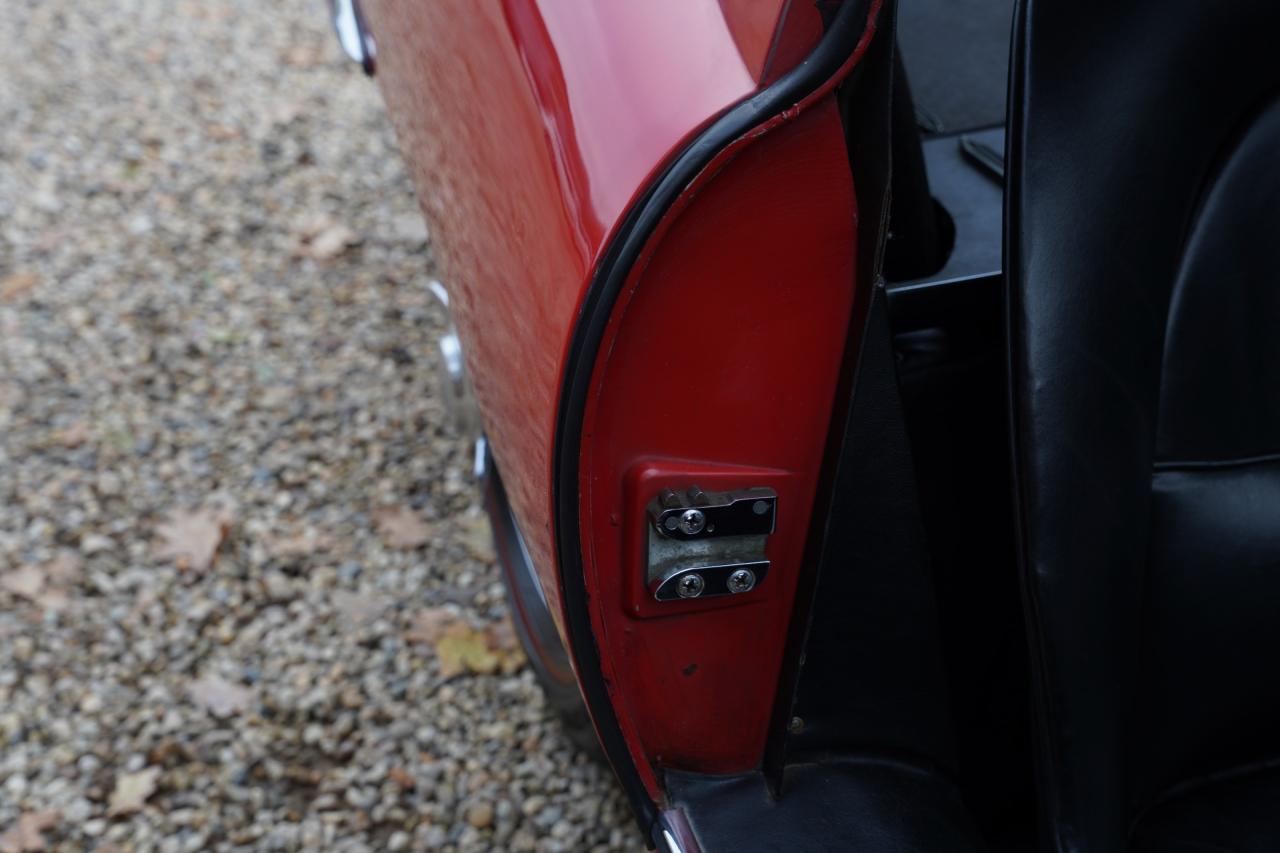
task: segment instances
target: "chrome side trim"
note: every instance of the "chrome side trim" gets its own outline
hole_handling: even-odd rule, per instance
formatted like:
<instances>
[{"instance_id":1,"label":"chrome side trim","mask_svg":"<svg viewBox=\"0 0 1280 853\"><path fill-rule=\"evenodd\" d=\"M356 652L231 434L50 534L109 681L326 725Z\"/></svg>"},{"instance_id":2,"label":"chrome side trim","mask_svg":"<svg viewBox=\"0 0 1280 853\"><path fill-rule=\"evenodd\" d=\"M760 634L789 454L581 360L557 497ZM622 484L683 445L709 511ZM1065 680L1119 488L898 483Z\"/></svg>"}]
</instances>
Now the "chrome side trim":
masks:
<instances>
[{"instance_id":1,"label":"chrome side trim","mask_svg":"<svg viewBox=\"0 0 1280 853\"><path fill-rule=\"evenodd\" d=\"M462 349L449 307L449 296L446 287L438 280L430 280L427 287L442 305L448 317L447 331L437 340L443 369L440 379L440 392L456 431L463 437L478 436L482 431L480 413L466 373Z\"/></svg>"},{"instance_id":2,"label":"chrome side trim","mask_svg":"<svg viewBox=\"0 0 1280 853\"><path fill-rule=\"evenodd\" d=\"M340 46L347 56L362 67L367 74L372 75L375 69L376 47L372 38L364 27L363 18L357 5L357 0L329 0L331 18Z\"/></svg>"}]
</instances>

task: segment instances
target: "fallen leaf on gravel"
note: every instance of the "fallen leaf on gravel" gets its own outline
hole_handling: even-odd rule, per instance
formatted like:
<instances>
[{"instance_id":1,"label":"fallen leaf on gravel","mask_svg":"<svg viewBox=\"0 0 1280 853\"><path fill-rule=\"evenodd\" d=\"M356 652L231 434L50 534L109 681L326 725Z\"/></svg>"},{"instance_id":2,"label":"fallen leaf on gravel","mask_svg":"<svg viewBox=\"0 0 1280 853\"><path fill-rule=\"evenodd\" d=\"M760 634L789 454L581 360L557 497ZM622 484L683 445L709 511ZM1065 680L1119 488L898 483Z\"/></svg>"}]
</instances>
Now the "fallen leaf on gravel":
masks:
<instances>
[{"instance_id":1,"label":"fallen leaf on gravel","mask_svg":"<svg viewBox=\"0 0 1280 853\"><path fill-rule=\"evenodd\" d=\"M526 657L510 616L492 627L489 632L491 644L496 650L501 659L501 666L504 674L512 674L520 669L526 663Z\"/></svg>"},{"instance_id":2,"label":"fallen leaf on gravel","mask_svg":"<svg viewBox=\"0 0 1280 853\"><path fill-rule=\"evenodd\" d=\"M482 674L491 674L498 670L502 659L490 649L489 638L485 632L474 629L465 621L461 620L449 626L434 646L440 665L440 676L447 678L467 672Z\"/></svg>"},{"instance_id":3,"label":"fallen leaf on gravel","mask_svg":"<svg viewBox=\"0 0 1280 853\"><path fill-rule=\"evenodd\" d=\"M475 629L466 618L444 608L435 607L426 609L413 616L409 630L404 633L405 642L432 645L440 663L441 675L446 678L466 672L481 674L491 674L500 670L508 675L518 671L526 661L525 654L509 618L486 629Z\"/></svg>"},{"instance_id":4,"label":"fallen leaf on gravel","mask_svg":"<svg viewBox=\"0 0 1280 853\"><path fill-rule=\"evenodd\" d=\"M89 423L81 421L57 430L52 435L53 441L65 448L72 449L82 446L91 436Z\"/></svg>"},{"instance_id":5,"label":"fallen leaf on gravel","mask_svg":"<svg viewBox=\"0 0 1280 853\"><path fill-rule=\"evenodd\" d=\"M463 517L461 522L462 530L461 540L468 553L476 560L486 563L493 563L495 558L491 528L487 516L480 514Z\"/></svg>"},{"instance_id":6,"label":"fallen leaf on gravel","mask_svg":"<svg viewBox=\"0 0 1280 853\"><path fill-rule=\"evenodd\" d=\"M0 575L0 587L13 594L28 599L34 599L39 593L45 584L45 575L38 567L31 565L25 565Z\"/></svg>"},{"instance_id":7,"label":"fallen leaf on gravel","mask_svg":"<svg viewBox=\"0 0 1280 853\"><path fill-rule=\"evenodd\" d=\"M80 576L82 569L81 560L74 554L67 551L62 551L52 560L44 565L44 571L49 583L64 586L74 583Z\"/></svg>"},{"instance_id":8,"label":"fallen leaf on gravel","mask_svg":"<svg viewBox=\"0 0 1280 853\"><path fill-rule=\"evenodd\" d=\"M137 772L122 774L117 777L114 789L110 797L107 813L109 817L124 815L140 811L148 798L154 793L158 779L162 771L157 767L150 767Z\"/></svg>"},{"instance_id":9,"label":"fallen leaf on gravel","mask_svg":"<svg viewBox=\"0 0 1280 853\"><path fill-rule=\"evenodd\" d=\"M415 549L429 542L431 538L431 529L417 514L407 507L380 508L374 512L373 516L377 530L388 546L400 549Z\"/></svg>"},{"instance_id":10,"label":"fallen leaf on gravel","mask_svg":"<svg viewBox=\"0 0 1280 853\"><path fill-rule=\"evenodd\" d=\"M388 779L403 790L413 790L416 786L416 780L408 771L401 767L393 767L388 772Z\"/></svg>"},{"instance_id":11,"label":"fallen leaf on gravel","mask_svg":"<svg viewBox=\"0 0 1280 853\"><path fill-rule=\"evenodd\" d=\"M418 613L412 618L410 628L404 633L404 639L411 643L434 644L441 638L449 627L460 619L454 612L445 608L437 607L429 607Z\"/></svg>"},{"instance_id":12,"label":"fallen leaf on gravel","mask_svg":"<svg viewBox=\"0 0 1280 853\"><path fill-rule=\"evenodd\" d=\"M268 126L275 125L288 125L305 113L306 105L300 100L283 100L269 105L265 110L262 117L263 122Z\"/></svg>"},{"instance_id":13,"label":"fallen leaf on gravel","mask_svg":"<svg viewBox=\"0 0 1280 853\"><path fill-rule=\"evenodd\" d=\"M166 738L154 746L148 751L147 760L149 764L160 766L173 766L194 760L195 757L187 746L180 742L171 738Z\"/></svg>"},{"instance_id":14,"label":"fallen leaf on gravel","mask_svg":"<svg viewBox=\"0 0 1280 853\"><path fill-rule=\"evenodd\" d=\"M385 596L337 591L332 594L332 599L336 610L353 623L362 624L372 621L390 606L391 600Z\"/></svg>"},{"instance_id":15,"label":"fallen leaf on gravel","mask_svg":"<svg viewBox=\"0 0 1280 853\"><path fill-rule=\"evenodd\" d=\"M321 64L327 60L327 51L316 45L293 45L286 51L283 58L287 64L295 67L308 68Z\"/></svg>"},{"instance_id":16,"label":"fallen leaf on gravel","mask_svg":"<svg viewBox=\"0 0 1280 853\"><path fill-rule=\"evenodd\" d=\"M334 545L333 540L329 537L310 528L302 532L290 535L269 538L266 543L267 552L274 558L284 559L304 557L317 552L327 551Z\"/></svg>"},{"instance_id":17,"label":"fallen leaf on gravel","mask_svg":"<svg viewBox=\"0 0 1280 853\"><path fill-rule=\"evenodd\" d=\"M211 123L205 127L206 134L209 138L220 141L224 141L239 138L243 133L237 128L233 126L219 123Z\"/></svg>"},{"instance_id":18,"label":"fallen leaf on gravel","mask_svg":"<svg viewBox=\"0 0 1280 853\"><path fill-rule=\"evenodd\" d=\"M179 567L197 572L205 572L212 564L218 549L230 529L230 516L224 511L199 510L193 511L178 509L170 512L165 522L156 528L161 542L156 554L157 559L173 559Z\"/></svg>"},{"instance_id":19,"label":"fallen leaf on gravel","mask_svg":"<svg viewBox=\"0 0 1280 853\"><path fill-rule=\"evenodd\" d=\"M64 589L50 587L41 592L34 600L37 605L44 611L58 611L66 609L70 603L70 597Z\"/></svg>"},{"instance_id":20,"label":"fallen leaf on gravel","mask_svg":"<svg viewBox=\"0 0 1280 853\"><path fill-rule=\"evenodd\" d=\"M210 675L189 684L188 691L192 700L216 717L226 717L243 712L252 706L254 695L251 689L233 683L214 675Z\"/></svg>"},{"instance_id":21,"label":"fallen leaf on gravel","mask_svg":"<svg viewBox=\"0 0 1280 853\"><path fill-rule=\"evenodd\" d=\"M14 299L33 288L39 281L39 277L33 273L27 272L11 274L0 280L0 298L6 301Z\"/></svg>"},{"instance_id":22,"label":"fallen leaf on gravel","mask_svg":"<svg viewBox=\"0 0 1280 853\"><path fill-rule=\"evenodd\" d=\"M35 853L46 849L42 831L52 828L61 816L58 811L24 812L13 825L0 836L0 853Z\"/></svg>"},{"instance_id":23,"label":"fallen leaf on gravel","mask_svg":"<svg viewBox=\"0 0 1280 853\"><path fill-rule=\"evenodd\" d=\"M80 562L73 554L62 552L52 560L40 566L26 565L0 575L0 588L36 603L44 610L62 610L70 603L66 588L75 582L80 573Z\"/></svg>"}]
</instances>

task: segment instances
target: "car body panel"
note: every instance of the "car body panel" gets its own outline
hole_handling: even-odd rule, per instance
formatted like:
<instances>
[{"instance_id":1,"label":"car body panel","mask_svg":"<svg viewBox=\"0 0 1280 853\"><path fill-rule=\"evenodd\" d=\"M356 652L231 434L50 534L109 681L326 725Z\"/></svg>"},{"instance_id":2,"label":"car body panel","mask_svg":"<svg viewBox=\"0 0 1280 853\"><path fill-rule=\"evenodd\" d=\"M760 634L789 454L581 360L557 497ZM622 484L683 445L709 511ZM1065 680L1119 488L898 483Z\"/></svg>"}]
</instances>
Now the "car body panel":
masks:
<instances>
[{"instance_id":1,"label":"car body panel","mask_svg":"<svg viewBox=\"0 0 1280 853\"><path fill-rule=\"evenodd\" d=\"M739 772L757 765L763 750L838 376L854 301L856 208L839 113L830 97L787 126L742 149L691 198L669 226L633 285L620 297L596 367L596 396L588 408L583 433L581 529L589 586L597 591L596 632L622 724L645 749L638 762L702 772ZM757 588L738 597L657 603L645 588L645 503L663 488L694 485L710 490L768 486L778 493L778 521L768 545L769 575Z\"/></svg>"},{"instance_id":2,"label":"car body panel","mask_svg":"<svg viewBox=\"0 0 1280 853\"><path fill-rule=\"evenodd\" d=\"M766 59L762 37L742 35L772 28L782 2L722 5L716 0L652 0L643 4L528 2L482 0L424 3L407 0L362 0L363 17L377 45L377 76L429 222L484 423L519 525L555 618L563 629L553 542L552 457L558 396L569 342L591 274L608 237L636 195L686 139L726 107L755 91Z\"/></svg>"},{"instance_id":3,"label":"car body panel","mask_svg":"<svg viewBox=\"0 0 1280 853\"><path fill-rule=\"evenodd\" d=\"M814 4L663 0L641 5L502 0L424 4L401 0L362 0L362 13L377 46L377 75L430 224L483 423L520 533L610 759L647 828L664 802L663 770L732 774L759 767L778 719L775 705L839 378L848 371L850 328L863 297L856 267L857 202L836 86L856 64L876 30L877 0L843 6L828 30ZM665 478L670 486L773 487L784 507L766 551L773 568L759 589L728 599L658 605L647 588L643 504ZM680 370L690 359L699 365L700 377Z\"/></svg>"}]
</instances>

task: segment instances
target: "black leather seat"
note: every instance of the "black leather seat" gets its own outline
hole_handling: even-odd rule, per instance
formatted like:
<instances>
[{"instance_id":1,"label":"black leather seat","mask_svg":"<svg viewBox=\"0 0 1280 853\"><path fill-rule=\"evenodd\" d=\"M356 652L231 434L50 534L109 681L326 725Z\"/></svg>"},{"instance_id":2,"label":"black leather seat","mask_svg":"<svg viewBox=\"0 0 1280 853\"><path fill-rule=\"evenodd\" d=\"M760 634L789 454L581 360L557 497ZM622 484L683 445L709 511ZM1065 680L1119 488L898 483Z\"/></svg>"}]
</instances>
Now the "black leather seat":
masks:
<instances>
[{"instance_id":1,"label":"black leather seat","mask_svg":"<svg viewBox=\"0 0 1280 853\"><path fill-rule=\"evenodd\" d=\"M1270 0L1216 2L1024 0L1017 15L1011 84L1005 248L1009 303L1012 407L1024 585L1031 640L1045 849L1056 851L1280 851L1280 714L1280 189L1280 3Z\"/></svg>"}]
</instances>

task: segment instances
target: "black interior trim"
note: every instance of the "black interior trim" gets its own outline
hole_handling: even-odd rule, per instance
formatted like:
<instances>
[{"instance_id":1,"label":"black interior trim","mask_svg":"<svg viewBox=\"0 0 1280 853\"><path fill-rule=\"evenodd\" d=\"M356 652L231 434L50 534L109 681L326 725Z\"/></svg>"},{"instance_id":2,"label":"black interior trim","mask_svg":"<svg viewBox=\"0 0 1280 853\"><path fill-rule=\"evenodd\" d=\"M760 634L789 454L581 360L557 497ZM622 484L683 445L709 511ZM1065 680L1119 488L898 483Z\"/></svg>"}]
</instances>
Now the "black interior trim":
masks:
<instances>
[{"instance_id":1,"label":"black interior trim","mask_svg":"<svg viewBox=\"0 0 1280 853\"><path fill-rule=\"evenodd\" d=\"M870 283L857 294L848 329L862 330L868 319L872 293L881 277L889 218L893 95L893 73L895 1L881 10L882 23L857 69L839 87L836 94L846 138L860 221L864 225L857 230L856 281ZM762 768L769 789L774 797L780 797L785 774L790 726L803 657L809 633L821 559L833 503L838 462L844 451L850 401L859 369L859 356L865 335L849 333L846 339L813 506L795 597Z\"/></svg>"},{"instance_id":2,"label":"black interior trim","mask_svg":"<svg viewBox=\"0 0 1280 853\"><path fill-rule=\"evenodd\" d=\"M724 149L754 127L796 105L831 79L855 50L869 24L875 0L845 0L815 50L796 67L763 90L732 107L693 140L665 168L626 215L595 271L575 326L562 385L555 440L553 493L560 583L571 655L577 662L582 689L603 746L647 838L653 839L658 813L635 770L601 673L600 655L592 628L580 543L579 506L579 454L583 420L598 349L618 295L634 265L663 216L694 179Z\"/></svg>"}]
</instances>

